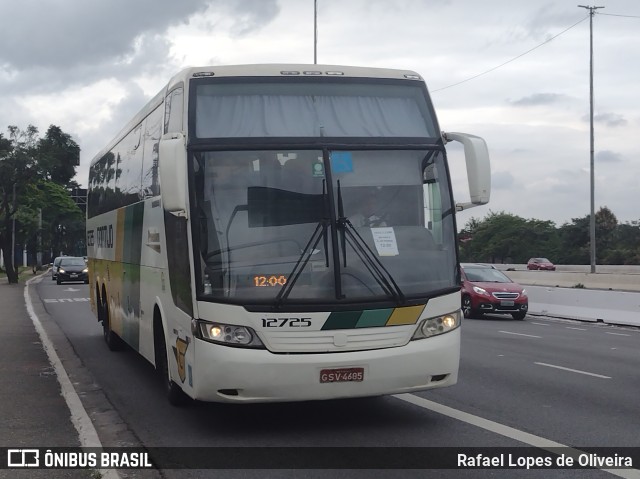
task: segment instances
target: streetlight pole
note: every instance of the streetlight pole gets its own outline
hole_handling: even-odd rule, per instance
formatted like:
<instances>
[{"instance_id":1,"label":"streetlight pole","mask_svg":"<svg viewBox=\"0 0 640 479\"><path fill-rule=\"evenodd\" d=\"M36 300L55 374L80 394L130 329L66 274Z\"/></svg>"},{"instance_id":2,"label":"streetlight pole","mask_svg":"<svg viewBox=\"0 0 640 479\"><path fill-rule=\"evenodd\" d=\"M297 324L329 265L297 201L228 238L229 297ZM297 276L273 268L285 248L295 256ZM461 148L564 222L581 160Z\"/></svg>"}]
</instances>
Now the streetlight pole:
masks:
<instances>
[{"instance_id":1,"label":"streetlight pole","mask_svg":"<svg viewBox=\"0 0 640 479\"><path fill-rule=\"evenodd\" d=\"M591 273L596 273L596 239L595 216L595 196L594 192L595 188L594 161L594 122L593 67L593 17L597 9L604 8L603 6L591 6L579 5L577 6L589 10L590 20L590 257Z\"/></svg>"},{"instance_id":2,"label":"streetlight pole","mask_svg":"<svg viewBox=\"0 0 640 479\"><path fill-rule=\"evenodd\" d=\"M317 31L318 33L317 26L317 0L314 0L314 64L317 64Z\"/></svg>"}]
</instances>

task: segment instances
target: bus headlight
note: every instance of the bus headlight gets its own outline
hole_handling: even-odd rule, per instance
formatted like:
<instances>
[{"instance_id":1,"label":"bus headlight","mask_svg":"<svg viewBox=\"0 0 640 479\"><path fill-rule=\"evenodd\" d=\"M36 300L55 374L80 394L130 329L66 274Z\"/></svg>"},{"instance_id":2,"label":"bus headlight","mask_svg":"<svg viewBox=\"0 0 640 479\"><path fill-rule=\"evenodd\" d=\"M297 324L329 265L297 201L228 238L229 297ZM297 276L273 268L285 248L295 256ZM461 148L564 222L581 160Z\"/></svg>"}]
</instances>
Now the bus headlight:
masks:
<instances>
[{"instance_id":1,"label":"bus headlight","mask_svg":"<svg viewBox=\"0 0 640 479\"><path fill-rule=\"evenodd\" d=\"M192 332L199 338L207 341L234 346L254 348L264 348L263 344L253 329L243 326L209 322L198 320L193 320L192 325Z\"/></svg>"},{"instance_id":2,"label":"bus headlight","mask_svg":"<svg viewBox=\"0 0 640 479\"><path fill-rule=\"evenodd\" d=\"M446 333L455 329L460 326L461 318L461 314L460 309L456 311L448 314L431 318L427 318L420 322L417 329L413 335L412 340L427 338Z\"/></svg>"}]
</instances>

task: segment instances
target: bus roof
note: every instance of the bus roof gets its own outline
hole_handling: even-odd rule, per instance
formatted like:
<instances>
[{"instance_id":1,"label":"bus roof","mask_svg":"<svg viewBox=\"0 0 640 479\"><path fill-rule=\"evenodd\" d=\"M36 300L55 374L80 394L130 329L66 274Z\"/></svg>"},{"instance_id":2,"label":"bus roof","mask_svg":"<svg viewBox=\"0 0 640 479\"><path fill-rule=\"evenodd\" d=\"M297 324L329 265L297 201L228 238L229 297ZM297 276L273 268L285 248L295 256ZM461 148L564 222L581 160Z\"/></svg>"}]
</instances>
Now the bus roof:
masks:
<instances>
[{"instance_id":1,"label":"bus roof","mask_svg":"<svg viewBox=\"0 0 640 479\"><path fill-rule=\"evenodd\" d=\"M419 74L413 71L407 70L365 67L337 65L303 64L246 64L242 65L226 65L195 67L186 68L174 75L155 97L149 101L135 117L130 121L126 125L110 143L94 156L90 163L91 167L122 138L140 123L149 113L163 102L165 93L179 83L187 83L189 79L200 77L289 77L293 76L318 77L369 78L423 80Z\"/></svg>"},{"instance_id":2,"label":"bus roof","mask_svg":"<svg viewBox=\"0 0 640 479\"><path fill-rule=\"evenodd\" d=\"M170 89L174 84L196 77L271 77L298 76L369 78L404 79L422 80L421 76L414 71L406 70L337 65L301 64L248 64L246 65L229 65L194 67L183 69L170 80L168 87Z\"/></svg>"}]
</instances>

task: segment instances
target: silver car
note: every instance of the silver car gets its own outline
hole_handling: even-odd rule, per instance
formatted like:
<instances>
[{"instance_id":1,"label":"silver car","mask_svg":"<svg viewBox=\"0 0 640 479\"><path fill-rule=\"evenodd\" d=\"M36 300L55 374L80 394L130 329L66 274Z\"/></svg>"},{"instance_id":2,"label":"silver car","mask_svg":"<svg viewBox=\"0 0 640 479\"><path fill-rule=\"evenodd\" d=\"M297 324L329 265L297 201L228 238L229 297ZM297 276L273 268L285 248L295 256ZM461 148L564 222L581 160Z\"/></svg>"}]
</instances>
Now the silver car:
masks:
<instances>
[{"instance_id":1,"label":"silver car","mask_svg":"<svg viewBox=\"0 0 640 479\"><path fill-rule=\"evenodd\" d=\"M52 280L57 280L57 272L59 267L60 261L61 261L63 257L62 256L60 257L56 257L53 262L52 265L51 274L52 276Z\"/></svg>"}]
</instances>

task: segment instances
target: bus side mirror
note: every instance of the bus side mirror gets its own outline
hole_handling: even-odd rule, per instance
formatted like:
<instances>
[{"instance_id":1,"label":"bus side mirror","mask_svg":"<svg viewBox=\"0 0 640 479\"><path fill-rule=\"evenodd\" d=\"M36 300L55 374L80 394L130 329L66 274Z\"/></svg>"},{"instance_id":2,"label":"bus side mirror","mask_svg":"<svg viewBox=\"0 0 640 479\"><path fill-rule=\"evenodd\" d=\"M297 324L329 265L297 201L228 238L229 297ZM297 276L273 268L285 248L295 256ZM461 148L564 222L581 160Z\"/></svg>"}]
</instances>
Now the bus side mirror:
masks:
<instances>
[{"instance_id":1,"label":"bus side mirror","mask_svg":"<svg viewBox=\"0 0 640 479\"><path fill-rule=\"evenodd\" d=\"M159 169L161 185L161 193L164 210L170 212L177 216L187 216L187 168L185 138L183 134L174 132L166 134L161 138L159 146Z\"/></svg>"},{"instance_id":2,"label":"bus side mirror","mask_svg":"<svg viewBox=\"0 0 640 479\"><path fill-rule=\"evenodd\" d=\"M491 177L490 160L487 146L485 141L481 137L463 133L443 133L443 136L446 141L457 141L463 144L466 164L468 181L471 201L468 203L460 203L456 204L456 210L461 211L465 209L481 205L487 204L490 198L491 184Z\"/></svg>"}]
</instances>

